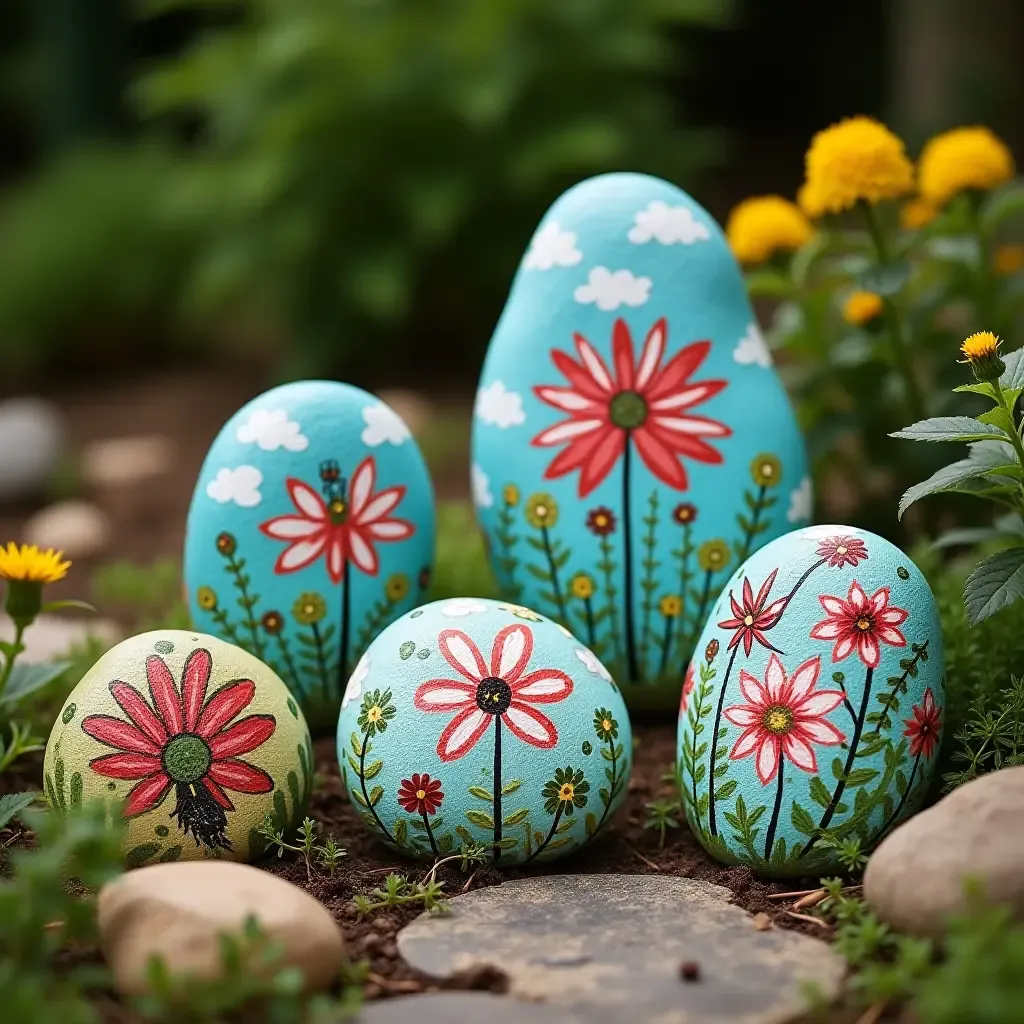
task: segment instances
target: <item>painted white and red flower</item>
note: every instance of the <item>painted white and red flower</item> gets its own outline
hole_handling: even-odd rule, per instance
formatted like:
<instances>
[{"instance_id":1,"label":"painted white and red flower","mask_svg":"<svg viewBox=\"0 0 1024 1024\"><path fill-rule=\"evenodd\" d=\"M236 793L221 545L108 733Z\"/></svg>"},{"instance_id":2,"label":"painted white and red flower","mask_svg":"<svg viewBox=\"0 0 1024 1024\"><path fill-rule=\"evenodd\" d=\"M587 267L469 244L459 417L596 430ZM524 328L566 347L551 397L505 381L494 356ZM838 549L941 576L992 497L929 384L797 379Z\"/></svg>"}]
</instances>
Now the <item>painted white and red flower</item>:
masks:
<instances>
[{"instance_id":1,"label":"painted white and red flower","mask_svg":"<svg viewBox=\"0 0 1024 1024\"><path fill-rule=\"evenodd\" d=\"M351 560L363 573L373 576L379 572L379 561L374 543L400 541L412 536L416 529L410 521L391 516L405 495L407 487L399 485L374 492L376 469L374 457L368 455L353 473L347 495L338 487L336 467L331 478L322 470L327 500L309 485L293 477L286 478L286 488L297 513L275 517L259 526L260 532L276 540L287 541L289 545L278 557L274 569L279 574L299 571L323 556L331 581L336 584L341 583L346 562Z\"/></svg>"},{"instance_id":2,"label":"painted white and red flower","mask_svg":"<svg viewBox=\"0 0 1024 1024\"><path fill-rule=\"evenodd\" d=\"M844 692L837 690L816 690L821 665L820 656L804 661L789 678L776 654L771 653L763 683L744 669L740 671L739 684L745 703L725 707L723 714L731 723L744 729L730 752L730 758L736 760L754 755L756 772L761 783L766 785L772 781L785 758L802 771L812 773L818 771L814 745L831 746L842 744L845 735L824 717L844 701Z\"/></svg>"},{"instance_id":3,"label":"painted white and red flower","mask_svg":"<svg viewBox=\"0 0 1024 1024\"><path fill-rule=\"evenodd\" d=\"M924 758L929 758L939 743L941 736L941 712L936 706L932 689L928 687L925 691L922 704L913 706L911 718L904 720L905 729L903 735L910 739L910 755L916 757L921 754Z\"/></svg>"},{"instance_id":4,"label":"painted white and red flower","mask_svg":"<svg viewBox=\"0 0 1024 1024\"><path fill-rule=\"evenodd\" d=\"M890 588L882 587L869 597L857 581L852 581L846 601L836 596L820 595L819 600L827 617L812 628L810 636L815 639L835 641L832 656L833 663L843 660L855 651L867 668L878 668L881 656L880 643L896 647L906 647L905 637L898 628L908 617L908 612L889 604Z\"/></svg>"},{"instance_id":5,"label":"painted white and red flower","mask_svg":"<svg viewBox=\"0 0 1024 1024\"><path fill-rule=\"evenodd\" d=\"M537 386L533 390L540 400L569 415L567 419L541 432L530 443L540 447L567 445L547 467L544 478L553 479L580 470L579 495L586 496L608 476L631 438L642 460L656 477L673 488L684 491L689 484L682 458L715 464L723 462L722 454L702 439L730 437L731 428L715 420L687 412L725 389L726 380L689 381L706 357L712 344L705 340L690 344L662 366L667 343L667 322L663 317L649 330L640 357L636 361L631 333L622 318L615 321L612 340L613 372L583 335L573 334L579 361L560 351L551 351L553 362L569 382L569 387Z\"/></svg>"},{"instance_id":6,"label":"painted white and red flower","mask_svg":"<svg viewBox=\"0 0 1024 1024\"><path fill-rule=\"evenodd\" d=\"M742 590L742 604L738 603L730 591L729 598L733 617L718 623L720 629L735 630L727 649L732 650L742 642L745 655L750 656L754 641L769 650L776 650L765 636L764 631L774 628L778 623L787 606L789 599L787 594L768 605L768 598L778 573L776 568L763 583L755 598L749 579L744 579Z\"/></svg>"},{"instance_id":7,"label":"painted white and red flower","mask_svg":"<svg viewBox=\"0 0 1024 1024\"><path fill-rule=\"evenodd\" d=\"M857 566L859 562L868 559L868 550L863 540L850 536L835 536L824 539L817 547L817 554L826 561L829 566L837 568L847 565Z\"/></svg>"},{"instance_id":8,"label":"painted white and red flower","mask_svg":"<svg viewBox=\"0 0 1024 1024\"><path fill-rule=\"evenodd\" d=\"M681 697L680 712L685 714L688 708L689 699L695 685L695 674L693 662L689 662L685 675Z\"/></svg>"},{"instance_id":9,"label":"painted white and red flower","mask_svg":"<svg viewBox=\"0 0 1024 1024\"><path fill-rule=\"evenodd\" d=\"M436 752L443 761L457 760L467 754L484 735L493 722L500 721L517 738L535 747L549 750L556 745L558 736L555 724L531 705L555 703L566 699L573 690L572 679L563 671L546 667L526 673L533 650L533 634L526 625L514 624L505 627L496 635L488 664L474 641L464 631L453 629L442 630L438 637L438 650L461 679L440 678L427 681L417 688L414 698L416 708L425 712L458 712L441 733Z\"/></svg>"}]
</instances>

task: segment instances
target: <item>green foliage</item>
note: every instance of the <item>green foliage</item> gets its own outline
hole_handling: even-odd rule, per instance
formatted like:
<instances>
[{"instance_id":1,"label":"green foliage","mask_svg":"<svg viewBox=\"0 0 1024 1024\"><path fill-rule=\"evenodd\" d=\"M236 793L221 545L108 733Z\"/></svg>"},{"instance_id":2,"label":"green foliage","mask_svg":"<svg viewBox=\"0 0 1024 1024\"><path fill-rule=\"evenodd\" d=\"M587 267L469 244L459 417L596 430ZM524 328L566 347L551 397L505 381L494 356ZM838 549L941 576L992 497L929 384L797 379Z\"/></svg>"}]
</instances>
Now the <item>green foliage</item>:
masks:
<instances>
[{"instance_id":1,"label":"green foliage","mask_svg":"<svg viewBox=\"0 0 1024 1024\"><path fill-rule=\"evenodd\" d=\"M190 629L191 625L187 606L183 598L180 561L165 556L145 565L123 560L100 567L93 576L91 586L95 601L104 607L131 616L134 629L139 632L157 629Z\"/></svg>"},{"instance_id":2,"label":"green foliage","mask_svg":"<svg viewBox=\"0 0 1024 1024\"><path fill-rule=\"evenodd\" d=\"M416 903L422 904L424 911L440 914L448 913L450 907L444 900L443 883L437 882L431 873L424 882L412 882L406 876L393 873L386 877L382 886L374 888L368 895L360 894L354 897L353 903L360 917L368 916L378 909L400 906Z\"/></svg>"},{"instance_id":3,"label":"green foliage","mask_svg":"<svg viewBox=\"0 0 1024 1024\"><path fill-rule=\"evenodd\" d=\"M663 800L651 801L645 805L648 815L644 823L643 828L657 830L659 835L659 849L665 846L667 830L679 827L679 820L683 813L680 799L670 800Z\"/></svg>"},{"instance_id":4,"label":"green foliage","mask_svg":"<svg viewBox=\"0 0 1024 1024\"><path fill-rule=\"evenodd\" d=\"M268 813L258 830L259 834L272 846L277 847L278 857L282 857L286 849L302 856L308 880L312 879L315 869L320 869L333 876L340 862L348 853L342 848L338 847L332 836L318 843L318 827L315 821L306 816L299 827L295 843L287 841L282 831L275 828L275 817Z\"/></svg>"},{"instance_id":5,"label":"green foliage","mask_svg":"<svg viewBox=\"0 0 1024 1024\"><path fill-rule=\"evenodd\" d=\"M428 600L470 596L474 597L495 598L499 596L494 578L489 566L481 533L476 523L472 507L467 502L438 502L437 513L437 534L434 578L427 596Z\"/></svg>"}]
</instances>

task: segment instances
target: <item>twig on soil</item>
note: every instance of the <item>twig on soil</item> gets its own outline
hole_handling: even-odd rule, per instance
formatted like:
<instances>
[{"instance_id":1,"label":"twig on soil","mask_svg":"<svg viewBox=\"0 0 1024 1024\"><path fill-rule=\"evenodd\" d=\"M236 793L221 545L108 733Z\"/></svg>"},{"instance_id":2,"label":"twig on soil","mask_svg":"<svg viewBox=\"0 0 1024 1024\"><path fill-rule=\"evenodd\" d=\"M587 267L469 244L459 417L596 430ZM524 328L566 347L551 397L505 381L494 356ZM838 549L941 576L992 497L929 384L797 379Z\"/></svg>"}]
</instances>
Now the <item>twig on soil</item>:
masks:
<instances>
[{"instance_id":1,"label":"twig on soil","mask_svg":"<svg viewBox=\"0 0 1024 1024\"><path fill-rule=\"evenodd\" d=\"M872 1004L868 1008L857 1020L854 1024L876 1024L881 1017L887 1007L888 1003L888 999L882 999Z\"/></svg>"},{"instance_id":2,"label":"twig on soil","mask_svg":"<svg viewBox=\"0 0 1024 1024\"><path fill-rule=\"evenodd\" d=\"M628 842L624 842L624 844L635 856L649 867L658 872L662 872L662 868L642 854L630 844Z\"/></svg>"},{"instance_id":3,"label":"twig on soil","mask_svg":"<svg viewBox=\"0 0 1024 1024\"><path fill-rule=\"evenodd\" d=\"M794 912L790 910L784 912L789 917L827 929L831 929L831 925L827 922L819 918L804 914Z\"/></svg>"},{"instance_id":4,"label":"twig on soil","mask_svg":"<svg viewBox=\"0 0 1024 1024\"><path fill-rule=\"evenodd\" d=\"M816 896L820 894L823 899L828 894L824 888L813 889L767 894L767 899L775 901L793 898ZM859 884L843 887L841 891L844 893L859 891L864 887ZM808 902L807 906L815 905Z\"/></svg>"},{"instance_id":5,"label":"twig on soil","mask_svg":"<svg viewBox=\"0 0 1024 1024\"><path fill-rule=\"evenodd\" d=\"M464 894L469 891L469 889L478 871L474 871L469 877L463 887L460 893Z\"/></svg>"}]
</instances>

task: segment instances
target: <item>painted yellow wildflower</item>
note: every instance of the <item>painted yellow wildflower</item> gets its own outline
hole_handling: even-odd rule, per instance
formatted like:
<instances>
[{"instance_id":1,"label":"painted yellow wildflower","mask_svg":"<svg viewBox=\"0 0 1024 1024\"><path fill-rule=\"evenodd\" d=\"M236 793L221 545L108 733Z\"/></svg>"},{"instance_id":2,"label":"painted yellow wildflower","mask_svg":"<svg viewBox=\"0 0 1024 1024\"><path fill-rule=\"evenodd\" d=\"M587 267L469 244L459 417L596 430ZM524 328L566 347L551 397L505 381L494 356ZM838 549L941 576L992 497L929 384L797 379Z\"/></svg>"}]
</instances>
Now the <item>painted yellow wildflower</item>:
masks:
<instances>
[{"instance_id":1,"label":"painted yellow wildflower","mask_svg":"<svg viewBox=\"0 0 1024 1024\"><path fill-rule=\"evenodd\" d=\"M813 228L798 206L778 195L767 195L747 198L732 209L727 222L726 237L735 257L741 263L749 265L765 262L778 252L792 251L801 248L813 235Z\"/></svg>"},{"instance_id":2,"label":"painted yellow wildflower","mask_svg":"<svg viewBox=\"0 0 1024 1024\"><path fill-rule=\"evenodd\" d=\"M961 192L968 190L990 190L1010 179L1014 173L1014 162L1008 147L986 127L960 127L933 137L923 148L919 162L919 185L921 194L937 206L941 206Z\"/></svg>"},{"instance_id":3,"label":"painted yellow wildflower","mask_svg":"<svg viewBox=\"0 0 1024 1024\"><path fill-rule=\"evenodd\" d=\"M860 327L869 323L882 314L884 304L882 298L878 294L868 291L858 290L850 293L843 306L842 315L844 320L851 325Z\"/></svg>"}]
</instances>

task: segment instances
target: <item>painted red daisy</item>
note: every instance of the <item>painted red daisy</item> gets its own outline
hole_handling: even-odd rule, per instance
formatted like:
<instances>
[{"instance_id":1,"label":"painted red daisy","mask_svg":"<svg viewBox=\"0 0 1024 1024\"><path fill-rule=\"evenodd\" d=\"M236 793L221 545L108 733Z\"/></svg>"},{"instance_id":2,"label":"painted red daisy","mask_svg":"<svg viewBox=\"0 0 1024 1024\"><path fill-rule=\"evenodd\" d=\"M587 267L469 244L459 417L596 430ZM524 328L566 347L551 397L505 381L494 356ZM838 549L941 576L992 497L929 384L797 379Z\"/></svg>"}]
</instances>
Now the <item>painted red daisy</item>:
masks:
<instances>
[{"instance_id":1,"label":"painted red daisy","mask_svg":"<svg viewBox=\"0 0 1024 1024\"><path fill-rule=\"evenodd\" d=\"M580 469L579 494L582 498L595 489L606 477L632 441L642 460L656 477L673 488L684 491L689 483L681 458L715 464L723 462L722 454L701 438L729 438L731 429L716 420L690 414L688 410L712 398L727 386L724 380L692 382L688 379L706 358L712 343L703 340L689 345L662 366L667 340L667 320L659 319L648 333L639 360L635 358L633 339L624 320L615 320L612 342L614 373L584 336L573 334L579 361L560 351L552 350L552 361L570 383L568 387L538 386L533 389L540 400L568 414L569 418L539 433L531 443L539 447L567 445L544 472L549 480Z\"/></svg>"},{"instance_id":2,"label":"painted red daisy","mask_svg":"<svg viewBox=\"0 0 1024 1024\"><path fill-rule=\"evenodd\" d=\"M129 721L108 715L90 715L82 721L83 732L118 752L91 759L90 768L102 776L122 780L139 780L128 793L122 812L125 817L134 817L157 808L174 786L178 804L171 815L186 834L192 834L197 844L232 849L225 835L226 813L235 809L225 790L251 794L271 792L275 784L268 773L238 757L256 750L273 735L277 722L271 714L250 715L229 725L254 699L255 683L246 679L233 681L206 698L212 663L210 652L199 647L185 661L180 692L164 659L151 654L145 664L152 706L137 689L117 679L108 688Z\"/></svg>"},{"instance_id":3,"label":"painted red daisy","mask_svg":"<svg viewBox=\"0 0 1024 1024\"><path fill-rule=\"evenodd\" d=\"M330 580L337 585L342 581L346 565L351 561L364 573L375 576L380 568L374 542L399 541L412 536L416 529L411 522L390 515L406 494L406 486L394 486L374 493L376 470L374 457L368 456L357 467L348 486L335 461L324 462L320 468L323 496L306 483L292 477L286 478L286 487L297 514L279 516L259 525L260 531L270 538L290 542L278 558L273 569L280 574L298 571L324 556Z\"/></svg>"},{"instance_id":4,"label":"painted red daisy","mask_svg":"<svg viewBox=\"0 0 1024 1024\"><path fill-rule=\"evenodd\" d=\"M880 642L896 647L903 647L907 644L904 635L897 627L908 618L908 611L889 605L890 589L883 586L869 598L857 581L852 581L846 601L835 596L821 595L819 599L827 617L811 629L810 636L815 639L836 641L833 649L832 660L838 662L846 658L856 649L859 657L866 667L873 669L878 667L881 655Z\"/></svg>"},{"instance_id":5,"label":"painted red daisy","mask_svg":"<svg viewBox=\"0 0 1024 1024\"><path fill-rule=\"evenodd\" d=\"M941 734L941 713L935 703L933 692L930 687L925 690L922 704L913 706L911 718L904 720L905 728L903 735L910 738L910 754L915 757L920 755L926 758L930 757L939 743Z\"/></svg>"},{"instance_id":6,"label":"painted red daisy","mask_svg":"<svg viewBox=\"0 0 1024 1024\"><path fill-rule=\"evenodd\" d=\"M688 706L689 698L695 684L695 676L693 662L688 665L684 680L682 691L680 709L681 713L686 713Z\"/></svg>"},{"instance_id":7,"label":"painted red daisy","mask_svg":"<svg viewBox=\"0 0 1024 1024\"><path fill-rule=\"evenodd\" d=\"M838 568L847 565L857 566L859 562L868 559L868 550L863 540L850 536L837 536L827 538L820 543L817 548L817 555L826 560L828 565Z\"/></svg>"},{"instance_id":8,"label":"painted red daisy","mask_svg":"<svg viewBox=\"0 0 1024 1024\"><path fill-rule=\"evenodd\" d=\"M433 815L439 810L444 798L441 780L431 778L429 774L414 773L411 778L402 780L397 795L398 802L409 814Z\"/></svg>"},{"instance_id":9,"label":"painted red daisy","mask_svg":"<svg viewBox=\"0 0 1024 1024\"><path fill-rule=\"evenodd\" d=\"M767 605L769 594L777 576L777 568L770 575L760 588L755 598L749 579L744 579L742 591L742 604L738 603L731 591L729 596L733 617L718 623L720 628L736 631L727 646L730 651L742 642L745 655L749 657L755 640L768 650L777 650L769 642L762 632L777 625L788 603L788 598L784 596Z\"/></svg>"},{"instance_id":10,"label":"painted red daisy","mask_svg":"<svg viewBox=\"0 0 1024 1024\"><path fill-rule=\"evenodd\" d=\"M746 702L725 708L723 714L732 723L744 729L730 752L730 759L742 759L754 754L756 773L763 786L769 784L780 769L784 757L803 772L817 772L816 756L812 744L827 746L842 744L846 736L824 717L842 703L845 694L838 690L816 690L821 664L819 657L807 660L788 678L777 655L771 654L763 683L745 670L740 671L739 685Z\"/></svg>"},{"instance_id":11,"label":"painted red daisy","mask_svg":"<svg viewBox=\"0 0 1024 1024\"><path fill-rule=\"evenodd\" d=\"M533 651L532 631L524 625L515 624L503 628L494 639L489 667L475 642L463 631L452 629L443 630L438 636L438 647L445 660L463 679L434 679L419 685L414 698L415 707L424 712L458 712L442 733L437 746L437 753L443 761L457 760L469 752L493 723L497 734L502 723L520 740L539 748L550 749L557 744L557 730L550 720L530 705L561 702L572 692L573 682L565 672L555 669L539 669L524 675Z\"/></svg>"}]
</instances>

